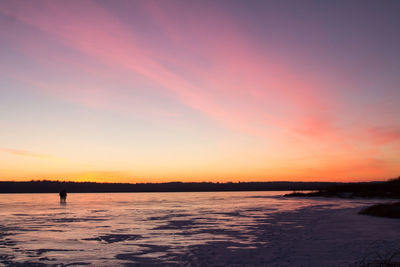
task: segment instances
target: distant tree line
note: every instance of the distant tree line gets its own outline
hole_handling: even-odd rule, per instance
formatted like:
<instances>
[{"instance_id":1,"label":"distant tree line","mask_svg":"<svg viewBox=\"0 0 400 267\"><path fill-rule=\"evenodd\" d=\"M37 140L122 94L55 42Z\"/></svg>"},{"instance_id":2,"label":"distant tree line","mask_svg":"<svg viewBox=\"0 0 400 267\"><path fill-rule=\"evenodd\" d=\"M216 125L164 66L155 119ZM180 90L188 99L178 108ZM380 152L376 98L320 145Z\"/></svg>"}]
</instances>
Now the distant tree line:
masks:
<instances>
[{"instance_id":1,"label":"distant tree line","mask_svg":"<svg viewBox=\"0 0 400 267\"><path fill-rule=\"evenodd\" d=\"M225 183L199 182L198 183L192 182L188 183L184 182L152 183L137 183L133 184L127 183L107 183L85 182L76 182L54 181L40 180L42 181L28 181L24 182L8 181L0 181L0 193L55 193L65 189L70 193L109 192L195 192L218 191L283 191L290 190L294 191L311 190L322 190L332 186L338 185L341 183L323 182L229 182Z\"/></svg>"}]
</instances>

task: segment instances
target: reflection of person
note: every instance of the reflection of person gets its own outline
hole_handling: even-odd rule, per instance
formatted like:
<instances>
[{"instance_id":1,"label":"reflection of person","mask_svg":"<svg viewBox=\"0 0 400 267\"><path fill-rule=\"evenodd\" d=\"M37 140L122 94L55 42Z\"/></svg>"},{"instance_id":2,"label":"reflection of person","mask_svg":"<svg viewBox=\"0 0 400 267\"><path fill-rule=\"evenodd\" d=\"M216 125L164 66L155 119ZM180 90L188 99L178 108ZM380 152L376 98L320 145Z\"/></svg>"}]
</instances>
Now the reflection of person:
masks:
<instances>
[{"instance_id":1,"label":"reflection of person","mask_svg":"<svg viewBox=\"0 0 400 267\"><path fill-rule=\"evenodd\" d=\"M60 198L60 202L66 202L67 194L66 190L65 189L63 190L59 193Z\"/></svg>"}]
</instances>

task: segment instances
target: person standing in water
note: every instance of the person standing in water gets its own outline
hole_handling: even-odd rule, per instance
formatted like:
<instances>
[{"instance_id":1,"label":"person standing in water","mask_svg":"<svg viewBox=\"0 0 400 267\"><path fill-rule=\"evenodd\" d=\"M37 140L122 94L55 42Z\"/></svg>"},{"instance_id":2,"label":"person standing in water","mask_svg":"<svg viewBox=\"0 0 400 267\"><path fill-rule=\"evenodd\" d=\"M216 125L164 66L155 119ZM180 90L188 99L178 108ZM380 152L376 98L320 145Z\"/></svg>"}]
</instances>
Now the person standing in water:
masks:
<instances>
[{"instance_id":1,"label":"person standing in water","mask_svg":"<svg viewBox=\"0 0 400 267\"><path fill-rule=\"evenodd\" d=\"M67 194L66 190L64 189L59 193L60 199L60 203L64 203L66 202Z\"/></svg>"}]
</instances>

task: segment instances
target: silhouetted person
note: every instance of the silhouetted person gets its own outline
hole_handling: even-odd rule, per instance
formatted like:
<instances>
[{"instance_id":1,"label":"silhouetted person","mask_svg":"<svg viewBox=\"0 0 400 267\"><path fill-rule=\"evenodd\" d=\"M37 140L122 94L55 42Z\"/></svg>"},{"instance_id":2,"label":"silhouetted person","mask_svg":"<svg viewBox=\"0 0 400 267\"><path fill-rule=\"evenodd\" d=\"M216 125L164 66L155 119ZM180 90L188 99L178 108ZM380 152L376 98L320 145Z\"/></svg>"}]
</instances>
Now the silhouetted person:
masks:
<instances>
[{"instance_id":1,"label":"silhouetted person","mask_svg":"<svg viewBox=\"0 0 400 267\"><path fill-rule=\"evenodd\" d=\"M60 202L63 203L67 202L66 201L67 195L67 193L65 189L63 190L59 193L60 198Z\"/></svg>"}]
</instances>

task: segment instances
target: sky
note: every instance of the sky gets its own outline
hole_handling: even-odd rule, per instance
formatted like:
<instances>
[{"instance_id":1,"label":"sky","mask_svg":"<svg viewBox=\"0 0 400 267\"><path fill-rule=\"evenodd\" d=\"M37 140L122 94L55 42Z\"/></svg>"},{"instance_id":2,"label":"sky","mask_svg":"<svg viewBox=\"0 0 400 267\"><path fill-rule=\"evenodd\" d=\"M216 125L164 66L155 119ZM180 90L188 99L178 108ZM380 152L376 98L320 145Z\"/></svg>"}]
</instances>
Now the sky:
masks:
<instances>
[{"instance_id":1,"label":"sky","mask_svg":"<svg viewBox=\"0 0 400 267\"><path fill-rule=\"evenodd\" d=\"M400 1L232 1L150 1L115 0L109 1L74 0L70 1L7 0L0 3L0 180L27 180L36 179L109 182L232 181L358 181L385 180L400 176Z\"/></svg>"}]
</instances>

